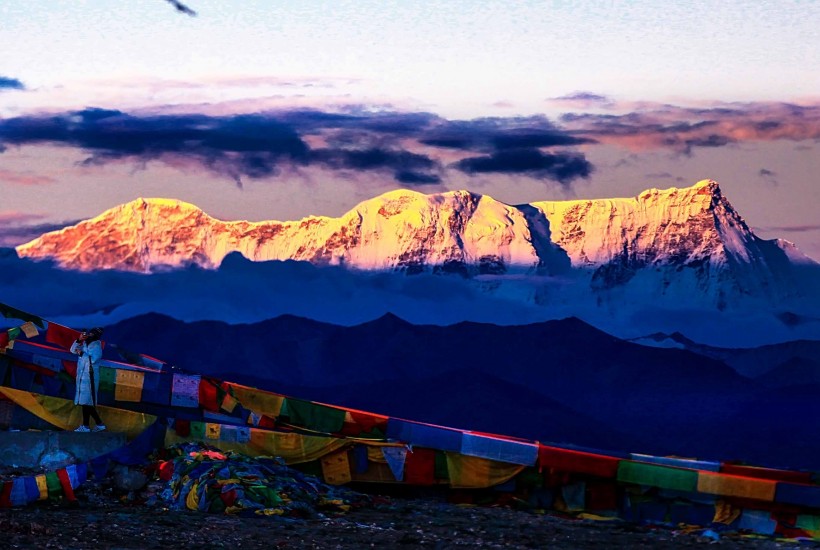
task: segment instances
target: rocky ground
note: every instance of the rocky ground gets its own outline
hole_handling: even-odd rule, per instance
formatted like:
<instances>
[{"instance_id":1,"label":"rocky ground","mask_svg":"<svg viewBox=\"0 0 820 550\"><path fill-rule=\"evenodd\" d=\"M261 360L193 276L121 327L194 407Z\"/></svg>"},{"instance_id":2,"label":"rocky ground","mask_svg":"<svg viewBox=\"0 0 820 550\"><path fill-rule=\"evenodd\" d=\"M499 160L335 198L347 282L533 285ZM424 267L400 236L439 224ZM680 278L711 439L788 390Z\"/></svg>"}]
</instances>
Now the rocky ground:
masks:
<instances>
[{"instance_id":1,"label":"rocky ground","mask_svg":"<svg viewBox=\"0 0 820 550\"><path fill-rule=\"evenodd\" d=\"M704 536L703 531L690 533L674 529L558 517L500 507L465 507L428 499L376 498L373 507L355 509L343 515L294 520L272 517L241 517L172 511L140 504L82 500L74 506L45 502L23 508L0 510L0 548L128 549L267 548L295 549L372 548L440 549L459 548L557 548L561 549L616 548L683 548L712 547L760 549L807 547L806 543L747 538L736 535Z\"/></svg>"}]
</instances>

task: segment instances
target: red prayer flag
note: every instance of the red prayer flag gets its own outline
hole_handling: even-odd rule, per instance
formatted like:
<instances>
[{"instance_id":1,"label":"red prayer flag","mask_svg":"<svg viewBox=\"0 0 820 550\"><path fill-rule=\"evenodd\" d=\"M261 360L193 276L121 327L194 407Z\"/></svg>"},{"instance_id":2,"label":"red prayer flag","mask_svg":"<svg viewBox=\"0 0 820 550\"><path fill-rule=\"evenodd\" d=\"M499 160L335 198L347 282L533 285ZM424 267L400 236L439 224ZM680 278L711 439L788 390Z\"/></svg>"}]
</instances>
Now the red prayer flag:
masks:
<instances>
[{"instance_id":1,"label":"red prayer flag","mask_svg":"<svg viewBox=\"0 0 820 550\"><path fill-rule=\"evenodd\" d=\"M407 452L405 460L405 469L404 480L407 484L414 485L433 485L435 481L435 451L431 449L414 448L411 452Z\"/></svg>"},{"instance_id":2,"label":"red prayer flag","mask_svg":"<svg viewBox=\"0 0 820 550\"><path fill-rule=\"evenodd\" d=\"M47 342L59 345L64 348L69 349L75 340L79 339L80 332L75 330L55 323L49 322L45 338Z\"/></svg>"},{"instance_id":3,"label":"red prayer flag","mask_svg":"<svg viewBox=\"0 0 820 550\"><path fill-rule=\"evenodd\" d=\"M388 417L371 413L347 409L356 424L358 424L361 428L362 432L368 432L372 431L374 427L379 427L382 431L386 431Z\"/></svg>"},{"instance_id":4,"label":"red prayer flag","mask_svg":"<svg viewBox=\"0 0 820 550\"><path fill-rule=\"evenodd\" d=\"M65 370L72 378L76 379L77 367L77 361L62 360L62 365Z\"/></svg>"},{"instance_id":5,"label":"red prayer flag","mask_svg":"<svg viewBox=\"0 0 820 550\"><path fill-rule=\"evenodd\" d=\"M812 483L812 473L808 472L792 471L750 466L739 465L727 463L722 463L720 469L721 473L746 477L795 483Z\"/></svg>"},{"instance_id":6,"label":"red prayer flag","mask_svg":"<svg viewBox=\"0 0 820 550\"><path fill-rule=\"evenodd\" d=\"M219 412L219 404L217 398L217 386L212 382L205 378L201 378L199 388L199 402L202 407L211 412Z\"/></svg>"},{"instance_id":7,"label":"red prayer flag","mask_svg":"<svg viewBox=\"0 0 820 550\"><path fill-rule=\"evenodd\" d=\"M174 426L176 434L182 437L188 437L190 434L190 420L176 419L174 423Z\"/></svg>"},{"instance_id":8,"label":"red prayer flag","mask_svg":"<svg viewBox=\"0 0 820 550\"><path fill-rule=\"evenodd\" d=\"M75 501L76 499L73 490L71 486L70 478L65 468L56 471L56 473L61 485L65 496L68 501Z\"/></svg>"},{"instance_id":9,"label":"red prayer flag","mask_svg":"<svg viewBox=\"0 0 820 550\"><path fill-rule=\"evenodd\" d=\"M7 508L11 507L11 503L10 498L13 485L13 481L7 481L3 484L2 491L0 494L0 508Z\"/></svg>"},{"instance_id":10,"label":"red prayer flag","mask_svg":"<svg viewBox=\"0 0 820 550\"><path fill-rule=\"evenodd\" d=\"M4 330L5 331L0 331L0 348L4 348L8 346L9 342L9 337L8 332Z\"/></svg>"},{"instance_id":11,"label":"red prayer flag","mask_svg":"<svg viewBox=\"0 0 820 550\"><path fill-rule=\"evenodd\" d=\"M587 483L588 496L586 508L593 510L613 510L618 508L617 485L613 482L593 483Z\"/></svg>"},{"instance_id":12,"label":"red prayer flag","mask_svg":"<svg viewBox=\"0 0 820 550\"><path fill-rule=\"evenodd\" d=\"M260 428L264 428L271 429L276 426L276 421L272 418L265 415L262 415L259 421L258 426Z\"/></svg>"},{"instance_id":13,"label":"red prayer flag","mask_svg":"<svg viewBox=\"0 0 820 550\"><path fill-rule=\"evenodd\" d=\"M538 463L541 468L547 467L566 472L586 474L609 478L616 478L620 459L608 456L554 447L550 447L539 444Z\"/></svg>"}]
</instances>

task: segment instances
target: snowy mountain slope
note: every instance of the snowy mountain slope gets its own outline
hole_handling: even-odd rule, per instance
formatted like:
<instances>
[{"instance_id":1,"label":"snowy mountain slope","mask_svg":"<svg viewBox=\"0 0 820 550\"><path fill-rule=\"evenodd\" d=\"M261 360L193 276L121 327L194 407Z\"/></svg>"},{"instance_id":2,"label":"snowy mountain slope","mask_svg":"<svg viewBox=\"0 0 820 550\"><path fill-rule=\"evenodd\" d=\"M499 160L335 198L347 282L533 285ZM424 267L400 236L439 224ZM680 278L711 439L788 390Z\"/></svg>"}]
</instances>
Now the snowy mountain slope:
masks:
<instances>
[{"instance_id":1,"label":"snowy mountain slope","mask_svg":"<svg viewBox=\"0 0 820 550\"><path fill-rule=\"evenodd\" d=\"M15 249L21 257L53 260L61 267L82 271L109 269L146 272L194 265L217 268L228 253L238 252L253 261L282 260L306 261L318 266L339 266L358 271L386 271L404 273L456 273L473 280L484 290L510 300L557 307L615 308L629 302L653 304L668 302L687 307L723 310L744 305L776 307L783 311L812 292L798 270L817 266L786 241L765 241L756 237L711 179L683 189L648 190L633 198L544 202L513 206L465 190L429 195L400 189L363 202L339 218L313 217L287 222L219 221L189 203L166 199L138 199L71 227L44 235Z\"/></svg>"}]
</instances>

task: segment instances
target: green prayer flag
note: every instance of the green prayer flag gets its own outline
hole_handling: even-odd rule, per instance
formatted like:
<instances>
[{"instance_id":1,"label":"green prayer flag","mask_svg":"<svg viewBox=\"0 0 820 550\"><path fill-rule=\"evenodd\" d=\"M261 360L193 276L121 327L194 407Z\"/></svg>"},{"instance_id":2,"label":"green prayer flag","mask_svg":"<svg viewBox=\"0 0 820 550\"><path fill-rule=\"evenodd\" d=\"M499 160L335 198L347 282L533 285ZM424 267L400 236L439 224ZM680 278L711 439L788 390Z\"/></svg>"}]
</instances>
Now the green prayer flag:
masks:
<instances>
[{"instance_id":1,"label":"green prayer flag","mask_svg":"<svg viewBox=\"0 0 820 550\"><path fill-rule=\"evenodd\" d=\"M446 455L447 454L443 451L436 450L435 452L434 475L436 479L443 480L449 480L449 473Z\"/></svg>"},{"instance_id":2,"label":"green prayer flag","mask_svg":"<svg viewBox=\"0 0 820 550\"><path fill-rule=\"evenodd\" d=\"M8 337L9 341L13 341L17 338L18 338L22 331L19 327L14 327L10 329L8 329Z\"/></svg>"},{"instance_id":3,"label":"green prayer flag","mask_svg":"<svg viewBox=\"0 0 820 550\"><path fill-rule=\"evenodd\" d=\"M816 515L804 515L802 514L797 516L796 527L802 529L813 531L820 531L820 516Z\"/></svg>"},{"instance_id":4,"label":"green prayer flag","mask_svg":"<svg viewBox=\"0 0 820 550\"><path fill-rule=\"evenodd\" d=\"M116 369L108 367L102 366L99 369L99 379L100 377L99 387L100 391L109 392L114 392L116 383Z\"/></svg>"},{"instance_id":5,"label":"green prayer flag","mask_svg":"<svg viewBox=\"0 0 820 550\"><path fill-rule=\"evenodd\" d=\"M623 460L619 463L617 477L618 481L687 492L696 492L698 484L698 471Z\"/></svg>"},{"instance_id":6,"label":"green prayer flag","mask_svg":"<svg viewBox=\"0 0 820 550\"><path fill-rule=\"evenodd\" d=\"M62 486L56 472L50 472L46 474L46 481L47 489L49 497L57 497L62 495L63 491Z\"/></svg>"},{"instance_id":7,"label":"green prayer flag","mask_svg":"<svg viewBox=\"0 0 820 550\"><path fill-rule=\"evenodd\" d=\"M345 411L316 403L288 398L286 400L288 413L291 423L316 431L326 433L340 432L343 426L345 415Z\"/></svg>"},{"instance_id":8,"label":"green prayer flag","mask_svg":"<svg viewBox=\"0 0 820 550\"><path fill-rule=\"evenodd\" d=\"M206 426L204 422L195 421L191 421L190 426L190 437L198 439L204 439L206 430Z\"/></svg>"},{"instance_id":9,"label":"green prayer flag","mask_svg":"<svg viewBox=\"0 0 820 550\"><path fill-rule=\"evenodd\" d=\"M19 319L25 321L31 321L41 329L45 329L46 325L43 319L34 315L22 311L2 303L0 303L0 315L2 315L6 318L10 318Z\"/></svg>"}]
</instances>

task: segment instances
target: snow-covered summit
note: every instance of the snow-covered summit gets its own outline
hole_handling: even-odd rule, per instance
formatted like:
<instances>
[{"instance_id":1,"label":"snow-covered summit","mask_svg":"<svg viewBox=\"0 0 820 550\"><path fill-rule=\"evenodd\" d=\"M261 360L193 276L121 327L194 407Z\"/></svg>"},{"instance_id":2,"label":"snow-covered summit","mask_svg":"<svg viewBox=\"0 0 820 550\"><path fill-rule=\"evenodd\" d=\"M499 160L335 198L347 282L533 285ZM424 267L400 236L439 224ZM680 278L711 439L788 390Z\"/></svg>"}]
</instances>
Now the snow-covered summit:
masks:
<instances>
[{"instance_id":1,"label":"snow-covered summit","mask_svg":"<svg viewBox=\"0 0 820 550\"><path fill-rule=\"evenodd\" d=\"M61 267L79 270L117 269L143 272L192 265L214 268L231 252L239 252L252 261L289 259L366 271L457 273L463 276L583 275L594 291L632 287L650 295L696 294L721 307L732 295L765 296L775 300L797 294L789 271L794 263L810 262L790 244L758 239L731 205L714 180L703 180L688 188L649 189L632 198L536 202L522 205L507 205L488 196L462 190L428 195L405 189L391 191L361 203L338 218L312 216L297 221L221 221L209 216L192 204L170 199L138 199L111 209L94 218L42 236L17 248L19 256L54 260Z\"/></svg>"}]
</instances>

